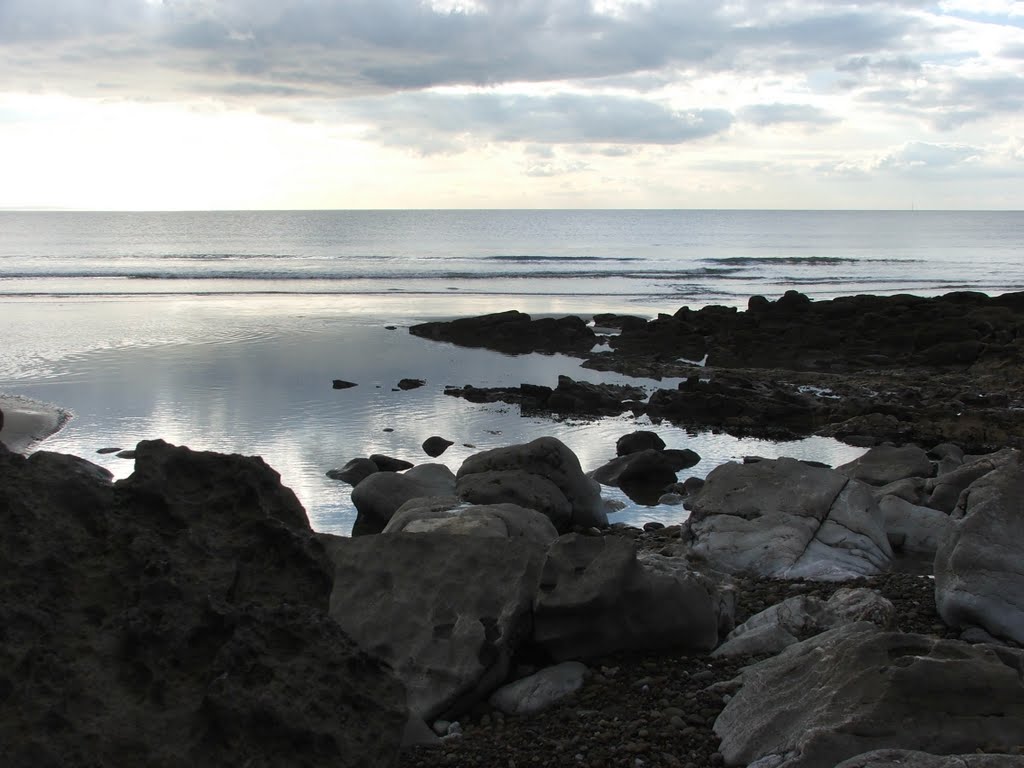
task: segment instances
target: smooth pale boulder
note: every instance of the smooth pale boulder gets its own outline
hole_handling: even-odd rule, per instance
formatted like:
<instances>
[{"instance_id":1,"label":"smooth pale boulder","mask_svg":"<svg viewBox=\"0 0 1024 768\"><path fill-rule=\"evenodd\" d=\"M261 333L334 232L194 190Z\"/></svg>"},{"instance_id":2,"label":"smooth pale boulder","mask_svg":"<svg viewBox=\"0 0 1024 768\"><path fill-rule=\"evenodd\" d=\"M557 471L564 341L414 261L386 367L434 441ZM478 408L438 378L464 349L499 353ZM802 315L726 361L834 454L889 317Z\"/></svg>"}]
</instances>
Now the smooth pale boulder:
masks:
<instances>
[{"instance_id":1,"label":"smooth pale boulder","mask_svg":"<svg viewBox=\"0 0 1024 768\"><path fill-rule=\"evenodd\" d=\"M837 628L789 647L777 656L742 669L739 678L740 685L714 724L715 733L722 739L719 750L728 766L769 765L779 768L832 768L842 760L881 748L925 749L938 754L972 753L978 749L1006 750L1024 742L1024 686L1021 681L1024 658L1023 651L939 639L922 635L883 631L866 621Z\"/></svg>"},{"instance_id":2,"label":"smooth pale boulder","mask_svg":"<svg viewBox=\"0 0 1024 768\"><path fill-rule=\"evenodd\" d=\"M456 494L465 501L475 504L492 504L509 503L535 510L547 516L558 531L565 532L570 529L572 521L572 506L560 488L546 477L521 470L506 470L502 471L481 472L463 475L456 480Z\"/></svg>"},{"instance_id":3,"label":"smooth pale boulder","mask_svg":"<svg viewBox=\"0 0 1024 768\"><path fill-rule=\"evenodd\" d=\"M593 537L570 534L561 537L549 550L534 608L534 641L556 660L596 657L621 650L641 650L682 647L698 651L710 651L732 627L736 594L695 569L683 559L650 554L638 557L634 542L614 537Z\"/></svg>"},{"instance_id":4,"label":"smooth pale boulder","mask_svg":"<svg viewBox=\"0 0 1024 768\"><path fill-rule=\"evenodd\" d=\"M406 688L410 713L421 720L454 719L485 697L508 678L511 658L524 638L529 637L531 608L544 560L544 548L527 538L405 532L352 538L324 535L320 537L334 565L334 585L330 600L330 616L366 650L388 663Z\"/></svg>"},{"instance_id":5,"label":"smooth pale boulder","mask_svg":"<svg viewBox=\"0 0 1024 768\"><path fill-rule=\"evenodd\" d=\"M943 621L954 627L979 626L993 635L1024 644L1024 498L1024 464L1018 451L1011 461L987 474L967 488L952 516L954 520L951 531L939 546L934 562L936 608Z\"/></svg>"},{"instance_id":6,"label":"smooth pale boulder","mask_svg":"<svg viewBox=\"0 0 1024 768\"><path fill-rule=\"evenodd\" d=\"M545 550L558 537L558 533L548 517L534 510L511 504L479 505L466 504L454 497L428 497L414 499L401 506L384 529L384 533L437 533L495 537L511 539L526 538Z\"/></svg>"},{"instance_id":7,"label":"smooth pale boulder","mask_svg":"<svg viewBox=\"0 0 1024 768\"><path fill-rule=\"evenodd\" d=\"M691 511L686 536L691 540L694 553L708 559L714 567L733 573L741 572L768 578L839 580L877 574L887 569L893 555L882 524L881 515L869 487L836 471L787 458L743 464L732 463L719 466L708 475L704 487L688 505Z\"/></svg>"},{"instance_id":8,"label":"smooth pale boulder","mask_svg":"<svg viewBox=\"0 0 1024 768\"><path fill-rule=\"evenodd\" d=\"M910 553L930 555L934 555L940 542L947 533L953 524L949 515L938 510L916 505L896 496L886 496L879 500L879 507L883 516L883 524L889 541L894 549Z\"/></svg>"},{"instance_id":9,"label":"smooth pale boulder","mask_svg":"<svg viewBox=\"0 0 1024 768\"><path fill-rule=\"evenodd\" d=\"M935 466L924 449L914 445L899 446L883 445L871 448L865 454L846 464L836 467L837 471L849 477L874 486L882 486L904 479L916 477L930 477L935 474Z\"/></svg>"},{"instance_id":10,"label":"smooth pale boulder","mask_svg":"<svg viewBox=\"0 0 1024 768\"><path fill-rule=\"evenodd\" d=\"M573 661L567 661L541 670L534 674L501 687L489 699L490 704L505 714L516 715L528 715L546 710L558 701L573 693L581 688L589 671L585 664Z\"/></svg>"},{"instance_id":11,"label":"smooth pale boulder","mask_svg":"<svg viewBox=\"0 0 1024 768\"><path fill-rule=\"evenodd\" d=\"M893 749L877 750L848 759L839 764L834 768L1024 768L1024 755L990 754L936 755L920 751Z\"/></svg>"},{"instance_id":12,"label":"smooth pale boulder","mask_svg":"<svg viewBox=\"0 0 1024 768\"><path fill-rule=\"evenodd\" d=\"M572 508L572 525L583 527L607 527L608 519L602 504L599 484L585 475L576 456L564 443L553 437L541 437L529 443L499 448L475 454L464 461L457 474L459 481L469 475L487 472L517 470L540 476L554 483L565 496Z\"/></svg>"}]
</instances>

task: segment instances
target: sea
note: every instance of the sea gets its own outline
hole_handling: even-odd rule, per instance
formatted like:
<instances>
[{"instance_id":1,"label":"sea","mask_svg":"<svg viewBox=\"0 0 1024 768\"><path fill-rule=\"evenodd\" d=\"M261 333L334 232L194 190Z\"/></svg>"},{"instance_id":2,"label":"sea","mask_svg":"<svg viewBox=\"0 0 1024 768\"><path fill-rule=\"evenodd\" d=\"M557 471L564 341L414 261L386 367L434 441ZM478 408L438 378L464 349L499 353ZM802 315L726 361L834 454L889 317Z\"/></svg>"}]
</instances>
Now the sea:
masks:
<instances>
[{"instance_id":1,"label":"sea","mask_svg":"<svg viewBox=\"0 0 1024 768\"><path fill-rule=\"evenodd\" d=\"M639 428L657 431L670 447L692 447L703 460L679 477L702 476L720 464L750 456L794 456L839 464L862 451L822 437L779 444L624 418L558 421L520 414L516 405L472 404L444 395L445 385L514 386L524 382L554 386L560 373L593 382L639 383L651 390L678 382L639 380L582 369L579 360L559 355L509 356L418 339L406 330L414 323L515 309L539 316L615 312L649 317L715 303L743 307L753 294L774 298L793 288L817 300L860 293L936 295L967 290L995 294L1024 290L1024 213L903 211L420 210L378 211L102 213L0 211L0 396L56 406L71 416L60 431L32 447L78 454L124 478L134 469L132 460L96 452L157 438L199 449L262 456L299 496L315 529L347 535L355 516L348 486L324 474L353 458L381 452L415 462L438 461L454 469L478 451L554 434L576 452L587 471L614 457L616 437ZM680 522L688 513L677 505L640 506L609 487L604 495L624 505L612 522ZM434 434L455 443L437 460L424 455L420 444ZM423 379L424 387L406 391L396 387L401 378ZM356 388L333 390L333 379L354 381Z\"/></svg>"}]
</instances>

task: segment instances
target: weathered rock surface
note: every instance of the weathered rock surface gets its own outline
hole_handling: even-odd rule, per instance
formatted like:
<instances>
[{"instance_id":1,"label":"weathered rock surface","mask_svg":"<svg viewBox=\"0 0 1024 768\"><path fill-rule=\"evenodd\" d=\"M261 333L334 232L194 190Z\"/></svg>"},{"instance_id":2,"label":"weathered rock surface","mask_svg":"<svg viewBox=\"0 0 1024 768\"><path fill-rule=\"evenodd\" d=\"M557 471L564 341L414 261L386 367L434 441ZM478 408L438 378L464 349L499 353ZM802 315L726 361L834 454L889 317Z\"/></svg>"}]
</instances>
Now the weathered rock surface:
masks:
<instances>
[{"instance_id":1,"label":"weathered rock surface","mask_svg":"<svg viewBox=\"0 0 1024 768\"><path fill-rule=\"evenodd\" d=\"M370 475L353 488L351 498L358 513L352 529L353 537L380 533L399 507L412 499L423 497L454 495L454 475L446 466L434 464L421 464L403 473L379 472Z\"/></svg>"},{"instance_id":2,"label":"weathered rock surface","mask_svg":"<svg viewBox=\"0 0 1024 768\"><path fill-rule=\"evenodd\" d=\"M529 443L488 450L471 456L465 460L457 473L458 482L473 474L510 471L521 471L545 478L557 486L572 507L572 525L603 527L607 525L607 516L601 503L600 486L582 472L577 456L560 441L552 437L541 437Z\"/></svg>"},{"instance_id":3,"label":"weathered rock surface","mask_svg":"<svg viewBox=\"0 0 1024 768\"><path fill-rule=\"evenodd\" d=\"M992 454L974 458L955 469L931 480L925 485L929 495L925 505L944 512L952 512L955 508L962 492L972 483L997 468L1018 459L1019 451L1012 449L1004 449Z\"/></svg>"},{"instance_id":4,"label":"weathered rock surface","mask_svg":"<svg viewBox=\"0 0 1024 768\"><path fill-rule=\"evenodd\" d=\"M582 354L589 351L595 344L596 337L591 328L579 317L548 318L532 319L530 315L513 310L481 316L457 319L449 322L430 322L412 326L408 331L413 335L433 340L449 342L460 346L481 347L509 354L524 354L534 352L550 353Z\"/></svg>"},{"instance_id":5,"label":"weathered rock surface","mask_svg":"<svg viewBox=\"0 0 1024 768\"><path fill-rule=\"evenodd\" d=\"M730 572L744 572L766 577L836 580L876 574L888 568L892 554L877 506L868 487L835 471L784 458L772 461L764 460L749 464L725 464L710 472L702 489L690 503L691 515L687 525L694 552L709 559L714 566Z\"/></svg>"},{"instance_id":6,"label":"weathered rock surface","mask_svg":"<svg viewBox=\"0 0 1024 768\"><path fill-rule=\"evenodd\" d=\"M554 482L541 475L519 470L480 472L463 475L456 481L456 493L462 500L475 504L491 504L510 503L538 511L547 517L559 532L567 532L572 526L573 508L563 492Z\"/></svg>"},{"instance_id":7,"label":"weathered rock surface","mask_svg":"<svg viewBox=\"0 0 1024 768\"><path fill-rule=\"evenodd\" d=\"M639 559L633 542L611 537L591 537L569 534L560 538L549 550L534 610L534 641L556 660L596 657L621 650L646 650L662 648L686 648L696 651L709 651L717 645L720 637L733 627L734 593L692 568L685 560L648 554Z\"/></svg>"},{"instance_id":8,"label":"weathered rock surface","mask_svg":"<svg viewBox=\"0 0 1024 768\"><path fill-rule=\"evenodd\" d=\"M887 495L878 501L883 518L883 524L892 549L904 552L934 556L941 540L946 536L953 524L949 515L943 512L911 503L895 495Z\"/></svg>"},{"instance_id":9,"label":"weathered rock surface","mask_svg":"<svg viewBox=\"0 0 1024 768\"><path fill-rule=\"evenodd\" d=\"M503 686L493 693L489 700L493 706L505 714L520 715L528 715L547 710L551 705L581 688L589 671L583 663L567 661L550 667L545 668L534 674Z\"/></svg>"},{"instance_id":10,"label":"weathered rock surface","mask_svg":"<svg viewBox=\"0 0 1024 768\"><path fill-rule=\"evenodd\" d=\"M839 626L860 621L869 621L882 629L893 629L895 622L895 609L892 603L873 590L861 588L841 588L827 601L807 594L794 596L755 615L734 629L712 655L723 656L775 654L798 642Z\"/></svg>"},{"instance_id":11,"label":"weathered rock surface","mask_svg":"<svg viewBox=\"0 0 1024 768\"><path fill-rule=\"evenodd\" d=\"M915 445L899 446L884 445L872 448L858 458L846 464L836 467L837 471L841 472L851 478L875 486L882 486L908 478L919 477L932 477L935 473L936 469L926 451Z\"/></svg>"},{"instance_id":12,"label":"weathered rock surface","mask_svg":"<svg viewBox=\"0 0 1024 768\"><path fill-rule=\"evenodd\" d=\"M388 662L407 689L409 708L414 715L431 723L440 716L450 720L486 696L507 678L510 659L530 630L530 611L542 567L544 550L529 539L435 533L392 533L356 538L321 536L335 565L334 588L331 597L331 617L366 649Z\"/></svg>"},{"instance_id":13,"label":"weathered rock surface","mask_svg":"<svg viewBox=\"0 0 1024 768\"><path fill-rule=\"evenodd\" d=\"M938 754L972 753L979 749L1007 750L1024 740L1024 652L938 639L922 635L881 631L869 623L856 623L835 629L785 649L780 655L745 668L740 675L741 686L715 722L715 731L722 739L720 750L727 765L769 764L778 768L831 768L844 759L882 748L925 749Z\"/></svg>"},{"instance_id":14,"label":"weathered rock surface","mask_svg":"<svg viewBox=\"0 0 1024 768\"><path fill-rule=\"evenodd\" d=\"M134 475L113 485L77 458L42 452L26 458L0 451L0 504L4 530L0 549L0 764L14 766L144 765L165 766L394 765L406 715L403 689L379 662L364 654L327 614L332 569L295 496L260 459L195 452L156 441L138 444Z\"/></svg>"},{"instance_id":15,"label":"weathered rock surface","mask_svg":"<svg viewBox=\"0 0 1024 768\"><path fill-rule=\"evenodd\" d=\"M993 635L1024 644L1024 495L1024 464L1019 453L1011 461L985 475L966 489L953 513L954 522L951 532L940 544L935 560L936 609L946 623L955 627L978 625Z\"/></svg>"},{"instance_id":16,"label":"weathered rock surface","mask_svg":"<svg viewBox=\"0 0 1024 768\"><path fill-rule=\"evenodd\" d=\"M411 500L398 509L383 533L439 533L510 539L525 538L544 550L558 537L558 533L548 517L534 510L511 504L474 505L462 503L459 499L452 497L430 497Z\"/></svg>"},{"instance_id":17,"label":"weathered rock surface","mask_svg":"<svg viewBox=\"0 0 1024 768\"><path fill-rule=\"evenodd\" d=\"M874 751L845 760L834 768L1024 768L1024 755L988 754L935 755L919 751L892 749Z\"/></svg>"}]
</instances>

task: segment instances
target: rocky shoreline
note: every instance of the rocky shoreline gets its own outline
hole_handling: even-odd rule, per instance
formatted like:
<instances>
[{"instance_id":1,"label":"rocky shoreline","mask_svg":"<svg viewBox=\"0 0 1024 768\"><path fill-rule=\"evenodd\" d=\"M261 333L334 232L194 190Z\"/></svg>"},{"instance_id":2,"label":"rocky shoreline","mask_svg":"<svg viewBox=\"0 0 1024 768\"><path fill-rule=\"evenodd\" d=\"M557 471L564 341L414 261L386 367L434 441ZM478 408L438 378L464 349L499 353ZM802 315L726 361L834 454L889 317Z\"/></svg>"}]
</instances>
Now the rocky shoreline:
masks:
<instances>
[{"instance_id":1,"label":"rocky shoreline","mask_svg":"<svg viewBox=\"0 0 1024 768\"><path fill-rule=\"evenodd\" d=\"M647 320L604 316L596 322L621 329L591 366L683 378L680 388L647 394L568 380L547 394L526 383L518 389L553 411L610 408L612 400L652 417L652 404L675 403L666 418L734 431L812 430L872 446L864 456L838 468L788 458L721 465L700 482L674 482L693 457L663 450L648 432L622 436L614 463L586 474L572 451L553 437L476 453L455 472L437 463L408 468L374 455L345 468L359 516L352 538L315 533L294 494L262 460L143 441L134 450L135 473L123 481L84 459L41 451L26 457L0 448L0 764L14 766L594 766L747 766L751 768L940 768L1024 766L1024 469L1019 421L1023 302L1019 296L865 297L816 303L791 292L775 303L753 298L746 314L715 307ZM504 314L411 329L429 338L475 345L477 329L504 351L592 351L594 329L578 318L551 322ZM645 495L670 493L691 512L684 526L609 527L599 479Z\"/></svg>"}]
</instances>

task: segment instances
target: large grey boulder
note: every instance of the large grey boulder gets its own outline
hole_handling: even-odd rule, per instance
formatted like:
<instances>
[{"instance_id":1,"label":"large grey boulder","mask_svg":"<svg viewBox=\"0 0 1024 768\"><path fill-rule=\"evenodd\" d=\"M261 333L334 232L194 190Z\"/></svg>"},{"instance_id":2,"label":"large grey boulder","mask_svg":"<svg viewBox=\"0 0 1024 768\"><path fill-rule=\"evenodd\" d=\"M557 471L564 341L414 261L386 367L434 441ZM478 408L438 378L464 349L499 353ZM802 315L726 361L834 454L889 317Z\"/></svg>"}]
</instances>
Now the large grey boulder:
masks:
<instances>
[{"instance_id":1,"label":"large grey boulder","mask_svg":"<svg viewBox=\"0 0 1024 768\"><path fill-rule=\"evenodd\" d=\"M699 494L690 502L691 516L686 526L695 553L707 558L714 566L728 572L742 572L763 577L838 580L878 574L887 568L893 555L883 527L880 512L869 487L833 470L809 465L791 458L745 464L729 463L712 470Z\"/></svg>"},{"instance_id":2,"label":"large grey boulder","mask_svg":"<svg viewBox=\"0 0 1024 768\"><path fill-rule=\"evenodd\" d=\"M572 506L560 488L546 477L521 470L478 472L461 476L456 483L456 493L461 499L474 504L492 504L509 503L535 510L547 516L558 531L565 532L571 528L573 511Z\"/></svg>"},{"instance_id":3,"label":"large grey boulder","mask_svg":"<svg viewBox=\"0 0 1024 768\"><path fill-rule=\"evenodd\" d=\"M936 755L914 750L888 749L873 751L845 760L834 768L1024 768L1024 755L988 754Z\"/></svg>"},{"instance_id":4,"label":"large grey boulder","mask_svg":"<svg viewBox=\"0 0 1024 768\"><path fill-rule=\"evenodd\" d=\"M399 533L353 538L321 536L334 564L334 586L330 600L330 616L363 647L388 663L407 688L410 712L429 723L438 718L452 719L486 696L508 678L510 660L523 639L529 636L531 609L544 558L544 549L529 539L435 533Z\"/></svg>"},{"instance_id":5,"label":"large grey boulder","mask_svg":"<svg viewBox=\"0 0 1024 768\"><path fill-rule=\"evenodd\" d=\"M976 481L963 494L953 515L954 523L949 535L942 541L935 558L935 594L938 613L947 624L957 627L977 625L996 636L1024 643L1024 502L1024 465L1018 452L1014 459Z\"/></svg>"},{"instance_id":6,"label":"large grey boulder","mask_svg":"<svg viewBox=\"0 0 1024 768\"><path fill-rule=\"evenodd\" d=\"M879 504L887 537L893 549L909 553L929 555L934 556L940 542L947 534L953 523L949 515L943 512L927 507L915 505L899 497L890 495L880 499Z\"/></svg>"},{"instance_id":7,"label":"large grey boulder","mask_svg":"<svg viewBox=\"0 0 1024 768\"><path fill-rule=\"evenodd\" d=\"M1007 750L1024 740L1024 652L897 632L886 632L864 622L839 627L790 647L777 656L745 668L738 677L741 684L713 725L727 766L769 765L775 768L831 768L844 759L882 748L926 749L937 754L971 753L980 748Z\"/></svg>"},{"instance_id":8,"label":"large grey boulder","mask_svg":"<svg viewBox=\"0 0 1024 768\"><path fill-rule=\"evenodd\" d=\"M774 654L795 643L839 626L860 621L869 621L883 629L891 629L895 623L895 606L876 591L864 588L841 588L827 601L808 595L793 596L753 616L733 630L711 655L723 656Z\"/></svg>"},{"instance_id":9,"label":"large grey boulder","mask_svg":"<svg viewBox=\"0 0 1024 768\"><path fill-rule=\"evenodd\" d=\"M926 486L926 490L929 494L926 506L948 513L955 509L961 493L974 482L994 470L1008 463L1018 461L1019 451L1007 448L992 454L973 458L955 469L930 480Z\"/></svg>"},{"instance_id":10,"label":"large grey boulder","mask_svg":"<svg viewBox=\"0 0 1024 768\"><path fill-rule=\"evenodd\" d=\"M27 459L0 449L0 508L3 512L0 566L0 766L239 766L322 765L383 768L395 764L406 714L404 691L383 664L366 654L326 615L332 582L330 565L296 497L261 459L199 452L153 440L137 445L134 475L113 484L74 457L38 452Z\"/></svg>"},{"instance_id":11,"label":"large grey boulder","mask_svg":"<svg viewBox=\"0 0 1024 768\"><path fill-rule=\"evenodd\" d=\"M400 506L412 499L433 496L450 496L454 494L454 475L446 466L437 464L421 464L403 473L379 472L369 475L352 489L351 499L358 513L352 531L353 537L380 533Z\"/></svg>"},{"instance_id":12,"label":"large grey boulder","mask_svg":"<svg viewBox=\"0 0 1024 768\"><path fill-rule=\"evenodd\" d=\"M548 517L534 510L511 504L479 505L466 504L453 497L427 497L414 499L403 505L395 514L384 529L384 533L438 533L510 539L524 538L534 542L539 548L546 549L558 537L558 533Z\"/></svg>"},{"instance_id":13,"label":"large grey boulder","mask_svg":"<svg viewBox=\"0 0 1024 768\"><path fill-rule=\"evenodd\" d=\"M587 527L607 527L607 517L601 500L599 484L585 475L575 454L560 441L552 437L541 437L529 443L488 450L471 456L464 461L457 474L459 481L470 475L488 472L518 470L545 478L558 487L572 507L572 525Z\"/></svg>"},{"instance_id":14,"label":"large grey boulder","mask_svg":"<svg viewBox=\"0 0 1024 768\"><path fill-rule=\"evenodd\" d=\"M594 657L618 651L684 647L699 651L710 651L732 627L735 594L689 565L685 560L654 555L638 556L633 542L615 537L591 537L569 534L560 538L549 550L534 609L534 641L557 660Z\"/></svg>"},{"instance_id":15,"label":"large grey boulder","mask_svg":"<svg viewBox=\"0 0 1024 768\"><path fill-rule=\"evenodd\" d=\"M883 445L869 449L865 454L846 464L836 467L836 470L854 479L876 486L883 486L896 481L914 477L930 477L935 474L935 467L925 450L915 445L897 446Z\"/></svg>"}]
</instances>

